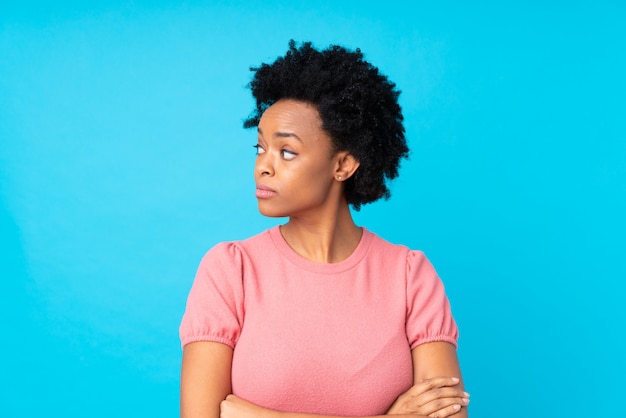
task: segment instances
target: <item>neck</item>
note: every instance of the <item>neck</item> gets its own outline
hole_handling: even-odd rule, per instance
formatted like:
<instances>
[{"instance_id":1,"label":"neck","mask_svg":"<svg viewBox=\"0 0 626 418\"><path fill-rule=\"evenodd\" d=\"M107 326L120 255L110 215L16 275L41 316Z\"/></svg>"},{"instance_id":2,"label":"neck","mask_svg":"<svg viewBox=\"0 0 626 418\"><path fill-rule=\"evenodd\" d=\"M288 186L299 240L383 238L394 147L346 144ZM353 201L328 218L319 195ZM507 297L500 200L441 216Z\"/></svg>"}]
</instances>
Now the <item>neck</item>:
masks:
<instances>
[{"instance_id":1,"label":"neck","mask_svg":"<svg viewBox=\"0 0 626 418\"><path fill-rule=\"evenodd\" d=\"M303 257L312 261L323 263L336 263L347 259L357 247L361 239L362 231L353 221L348 205L346 203L338 206L337 212L331 216L326 216L314 219L299 217L291 217L289 221L281 227L281 232L285 240L293 250Z\"/></svg>"}]
</instances>

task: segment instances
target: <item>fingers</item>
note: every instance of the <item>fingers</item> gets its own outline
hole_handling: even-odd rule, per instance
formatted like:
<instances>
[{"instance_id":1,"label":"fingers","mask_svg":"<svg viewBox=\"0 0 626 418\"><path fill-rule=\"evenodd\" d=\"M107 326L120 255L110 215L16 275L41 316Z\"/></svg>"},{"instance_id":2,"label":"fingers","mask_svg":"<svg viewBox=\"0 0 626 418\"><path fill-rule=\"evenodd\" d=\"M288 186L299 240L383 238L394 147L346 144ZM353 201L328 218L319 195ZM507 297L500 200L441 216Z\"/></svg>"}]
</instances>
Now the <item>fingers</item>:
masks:
<instances>
[{"instance_id":1,"label":"fingers","mask_svg":"<svg viewBox=\"0 0 626 418\"><path fill-rule=\"evenodd\" d=\"M439 399L443 399L452 398L462 400L460 399L465 399L469 400L469 394L457 388L453 387L444 387L442 388L438 388L432 389L419 395L414 397L415 400L418 404L423 405L435 400Z\"/></svg>"},{"instance_id":2,"label":"fingers","mask_svg":"<svg viewBox=\"0 0 626 418\"><path fill-rule=\"evenodd\" d=\"M409 390L412 397L411 403L419 410L419 413L435 418L444 418L457 413L460 408L469 404L469 394L457 386L460 380L455 377L448 377L442 376L420 381Z\"/></svg>"},{"instance_id":3,"label":"fingers","mask_svg":"<svg viewBox=\"0 0 626 418\"><path fill-rule=\"evenodd\" d=\"M448 406L435 412L428 414L429 417L434 418L445 418L455 414L461 409L461 405L457 404L453 404L453 405Z\"/></svg>"},{"instance_id":4,"label":"fingers","mask_svg":"<svg viewBox=\"0 0 626 418\"><path fill-rule=\"evenodd\" d=\"M459 383L459 379L455 377L441 376L420 381L413 386L410 391L413 396L416 396L422 393L435 388L454 386Z\"/></svg>"},{"instance_id":5,"label":"fingers","mask_svg":"<svg viewBox=\"0 0 626 418\"><path fill-rule=\"evenodd\" d=\"M460 408L469 404L469 398L461 398L455 397L453 398L439 398L422 405L420 408L420 413L431 417L442 418L454 414L460 410Z\"/></svg>"},{"instance_id":6,"label":"fingers","mask_svg":"<svg viewBox=\"0 0 626 418\"><path fill-rule=\"evenodd\" d=\"M469 405L469 394L463 391L459 378L440 376L418 382L406 392L398 397L394 403L389 409L388 414L417 414L429 416L436 418L444 418L457 413L462 407Z\"/></svg>"}]
</instances>

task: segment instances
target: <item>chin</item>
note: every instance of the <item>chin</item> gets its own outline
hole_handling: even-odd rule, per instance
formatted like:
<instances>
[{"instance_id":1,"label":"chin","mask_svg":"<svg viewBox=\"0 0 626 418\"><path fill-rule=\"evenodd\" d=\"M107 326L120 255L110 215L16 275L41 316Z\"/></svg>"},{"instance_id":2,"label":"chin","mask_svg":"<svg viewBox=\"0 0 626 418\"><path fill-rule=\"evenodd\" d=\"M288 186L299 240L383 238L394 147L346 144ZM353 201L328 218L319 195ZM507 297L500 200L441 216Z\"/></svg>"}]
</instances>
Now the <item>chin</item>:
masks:
<instances>
[{"instance_id":1,"label":"chin","mask_svg":"<svg viewBox=\"0 0 626 418\"><path fill-rule=\"evenodd\" d=\"M289 215L281 214L277 214L260 212L263 216L271 218L284 218L289 217Z\"/></svg>"},{"instance_id":2,"label":"chin","mask_svg":"<svg viewBox=\"0 0 626 418\"><path fill-rule=\"evenodd\" d=\"M259 212L264 216L274 218L280 218L287 217L290 215L289 214L279 210L271 208L263 207L265 205L259 204L258 207Z\"/></svg>"}]
</instances>

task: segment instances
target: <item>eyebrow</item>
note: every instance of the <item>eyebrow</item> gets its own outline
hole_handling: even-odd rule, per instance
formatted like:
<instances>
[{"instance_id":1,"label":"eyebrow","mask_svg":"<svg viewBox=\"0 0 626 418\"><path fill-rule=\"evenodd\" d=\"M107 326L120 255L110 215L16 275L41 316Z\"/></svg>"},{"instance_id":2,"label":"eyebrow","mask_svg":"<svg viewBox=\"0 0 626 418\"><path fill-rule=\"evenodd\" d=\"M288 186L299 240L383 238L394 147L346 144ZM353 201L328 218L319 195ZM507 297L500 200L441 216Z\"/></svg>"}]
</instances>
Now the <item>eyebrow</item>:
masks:
<instances>
[{"instance_id":1,"label":"eyebrow","mask_svg":"<svg viewBox=\"0 0 626 418\"><path fill-rule=\"evenodd\" d=\"M299 136L294 133L288 132L284 132L278 131L280 132L276 132L273 136L275 137L286 138L290 138L288 137L294 138L301 142L303 142L301 138L299 138ZM263 131L259 128L257 128L258 133L262 135L263 137Z\"/></svg>"}]
</instances>

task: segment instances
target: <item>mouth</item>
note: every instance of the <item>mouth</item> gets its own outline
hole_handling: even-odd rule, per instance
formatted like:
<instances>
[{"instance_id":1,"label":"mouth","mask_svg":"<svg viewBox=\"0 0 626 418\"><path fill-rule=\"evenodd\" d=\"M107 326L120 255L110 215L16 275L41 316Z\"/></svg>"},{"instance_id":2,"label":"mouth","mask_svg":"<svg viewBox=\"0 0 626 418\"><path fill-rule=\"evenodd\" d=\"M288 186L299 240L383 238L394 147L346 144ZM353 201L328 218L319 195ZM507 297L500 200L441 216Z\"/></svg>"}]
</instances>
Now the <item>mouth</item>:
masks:
<instances>
[{"instance_id":1,"label":"mouth","mask_svg":"<svg viewBox=\"0 0 626 418\"><path fill-rule=\"evenodd\" d=\"M265 199L270 198L276 195L277 193L276 191L266 186L257 183L256 188L256 192L255 194L257 198Z\"/></svg>"}]
</instances>

